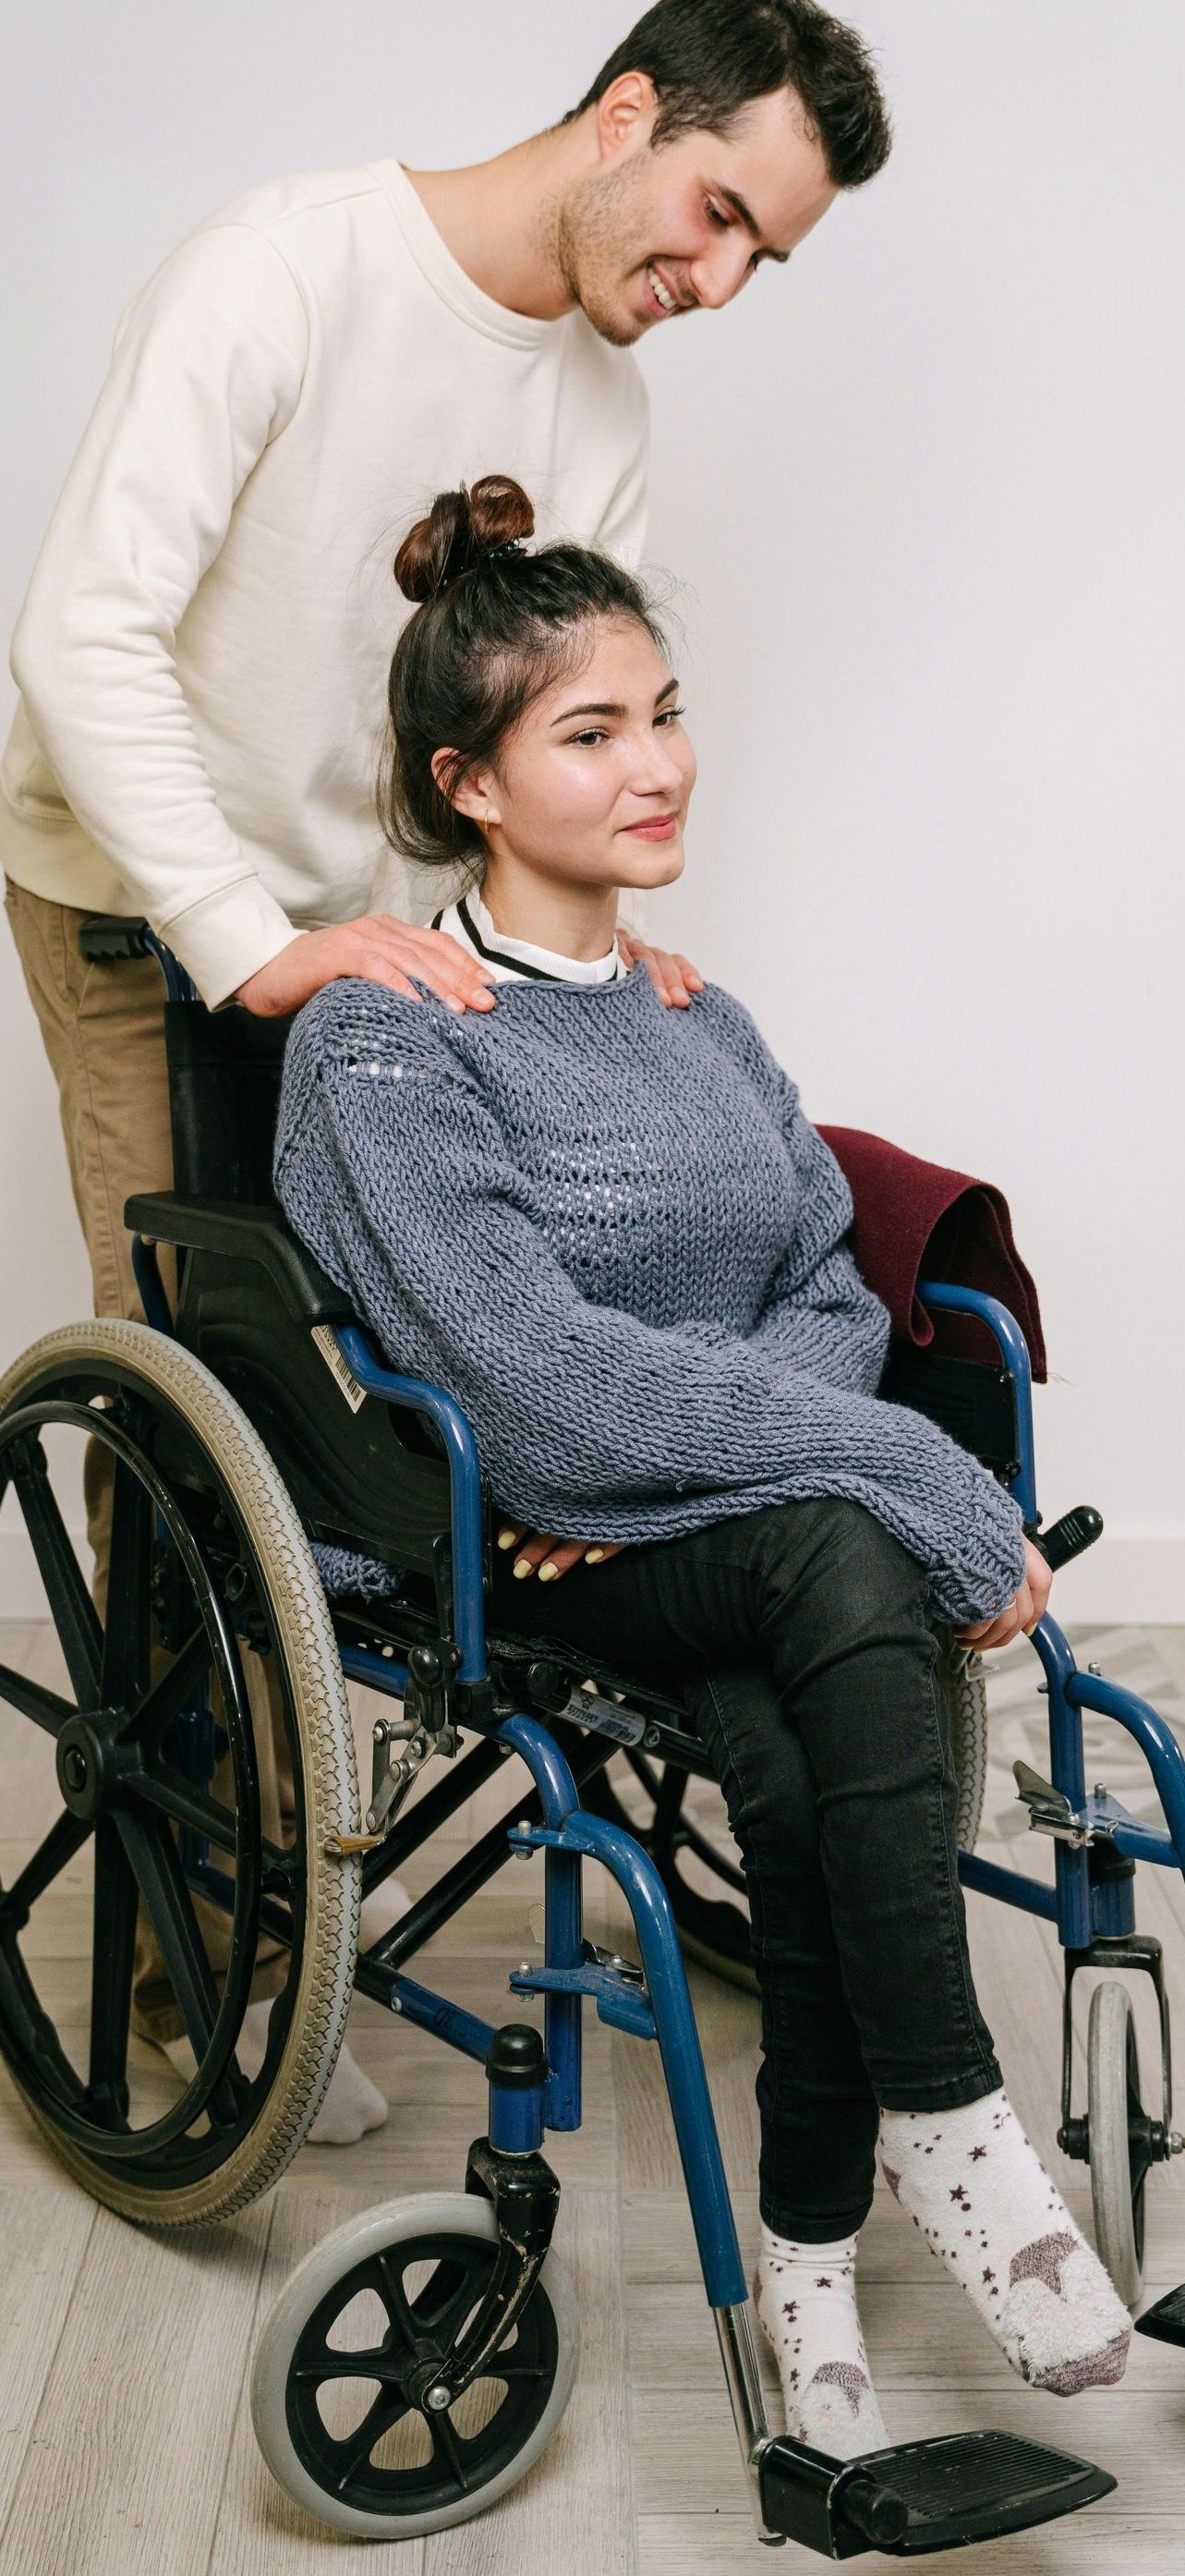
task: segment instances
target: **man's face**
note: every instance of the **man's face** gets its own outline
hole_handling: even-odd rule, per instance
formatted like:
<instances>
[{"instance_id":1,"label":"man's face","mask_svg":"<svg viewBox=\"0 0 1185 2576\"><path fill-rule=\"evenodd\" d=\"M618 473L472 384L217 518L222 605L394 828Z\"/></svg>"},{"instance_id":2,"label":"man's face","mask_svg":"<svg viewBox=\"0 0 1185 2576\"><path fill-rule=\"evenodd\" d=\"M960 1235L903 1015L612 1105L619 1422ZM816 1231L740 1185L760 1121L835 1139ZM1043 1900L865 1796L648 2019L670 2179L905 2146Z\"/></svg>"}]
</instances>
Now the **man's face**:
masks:
<instances>
[{"instance_id":1,"label":"man's face","mask_svg":"<svg viewBox=\"0 0 1185 2576\"><path fill-rule=\"evenodd\" d=\"M837 192L818 144L806 139L800 103L784 88L749 103L733 137L727 141L698 129L655 151L649 142L653 110L619 127L612 118L613 91L600 104L601 167L569 190L559 209L557 247L566 284L599 334L614 345L629 345L661 321L675 317L664 297L679 311L719 308L739 293L765 261L784 260L822 217ZM752 217L752 230L734 195Z\"/></svg>"}]
</instances>

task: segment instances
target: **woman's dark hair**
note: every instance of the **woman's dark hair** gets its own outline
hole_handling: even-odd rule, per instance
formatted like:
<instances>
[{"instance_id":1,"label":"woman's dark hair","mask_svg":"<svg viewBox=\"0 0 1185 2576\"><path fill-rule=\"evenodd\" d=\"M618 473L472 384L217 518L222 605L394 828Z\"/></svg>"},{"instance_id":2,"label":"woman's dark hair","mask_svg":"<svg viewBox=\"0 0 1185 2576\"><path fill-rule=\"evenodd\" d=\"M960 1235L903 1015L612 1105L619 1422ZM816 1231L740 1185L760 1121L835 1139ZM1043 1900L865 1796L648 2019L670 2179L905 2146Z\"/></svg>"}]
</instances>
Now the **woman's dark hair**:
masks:
<instances>
[{"instance_id":1,"label":"woman's dark hair","mask_svg":"<svg viewBox=\"0 0 1185 2576\"><path fill-rule=\"evenodd\" d=\"M664 655L668 648L645 586L612 557L574 542L554 542L533 553L500 550L534 532L534 509L524 489L507 475L487 474L470 486L441 493L404 539L393 562L399 588L420 606L400 632L391 663L388 686L389 727L379 781L378 810L385 836L406 858L429 865L474 863L469 882L479 876L487 847L475 821L458 810L451 797L468 770L497 759L499 748L535 700L565 674L575 674L588 658L592 621L627 615L640 621ZM445 746L453 754L436 783L431 757Z\"/></svg>"},{"instance_id":2,"label":"woman's dark hair","mask_svg":"<svg viewBox=\"0 0 1185 2576\"><path fill-rule=\"evenodd\" d=\"M832 182L842 189L861 185L882 169L891 148L891 126L870 50L855 31L808 0L657 0L616 48L581 101L558 122L566 125L599 99L617 77L630 70L647 73L659 98L650 147L656 151L687 131L704 130L730 138L750 101L787 86L802 102L811 139L820 143Z\"/></svg>"}]
</instances>

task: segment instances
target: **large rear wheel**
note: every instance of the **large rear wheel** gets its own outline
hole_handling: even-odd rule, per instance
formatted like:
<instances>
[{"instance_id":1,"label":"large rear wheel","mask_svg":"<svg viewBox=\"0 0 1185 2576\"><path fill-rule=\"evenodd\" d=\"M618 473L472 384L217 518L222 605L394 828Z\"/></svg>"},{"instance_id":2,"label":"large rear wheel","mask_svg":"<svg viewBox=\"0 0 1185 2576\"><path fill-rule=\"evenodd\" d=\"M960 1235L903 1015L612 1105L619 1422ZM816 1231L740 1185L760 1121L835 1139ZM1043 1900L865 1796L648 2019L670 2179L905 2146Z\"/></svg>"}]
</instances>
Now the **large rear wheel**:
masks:
<instances>
[{"instance_id":1,"label":"large rear wheel","mask_svg":"<svg viewBox=\"0 0 1185 2576\"><path fill-rule=\"evenodd\" d=\"M0 2050L33 2118L67 2167L97 2197L131 2219L177 2225L217 2219L267 2189L296 2151L329 2084L351 1998L360 1864L327 1853L327 1842L358 1827L353 1734L332 1624L302 1523L262 1441L217 1378L189 1352L146 1326L112 1319L72 1326L39 1340L0 1381L0 1498L11 1526L23 1529L42 1594L19 1666L0 1665L0 1762L6 1818L0 1875ZM80 1453L90 1442L112 1482L112 1537L106 1613L99 1617L57 1492L76 1486ZM186 2085L160 2051L129 2031L137 1946L150 1926L191 2046L196 2072ZM246 2072L236 2052L262 1946L274 1992L263 2066ZM262 1831L261 1777L274 1759L273 1730L293 1775L287 1831Z\"/></svg>"}]
</instances>

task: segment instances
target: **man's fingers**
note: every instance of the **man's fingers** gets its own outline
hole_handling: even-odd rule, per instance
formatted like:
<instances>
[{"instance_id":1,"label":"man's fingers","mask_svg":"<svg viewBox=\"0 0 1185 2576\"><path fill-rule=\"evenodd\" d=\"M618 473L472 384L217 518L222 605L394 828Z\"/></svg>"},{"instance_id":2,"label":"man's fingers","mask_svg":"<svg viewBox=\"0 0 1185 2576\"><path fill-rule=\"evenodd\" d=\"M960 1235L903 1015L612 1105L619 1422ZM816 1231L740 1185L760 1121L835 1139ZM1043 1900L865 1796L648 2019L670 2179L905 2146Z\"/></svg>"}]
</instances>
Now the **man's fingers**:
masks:
<instances>
[{"instance_id":1,"label":"man's fingers","mask_svg":"<svg viewBox=\"0 0 1185 2576\"><path fill-rule=\"evenodd\" d=\"M404 925L385 915L364 927L378 936L384 954L404 972L415 976L450 1007L460 1012L469 1007L486 1011L495 1006L495 978L481 959L469 957L447 933L415 925Z\"/></svg>"}]
</instances>

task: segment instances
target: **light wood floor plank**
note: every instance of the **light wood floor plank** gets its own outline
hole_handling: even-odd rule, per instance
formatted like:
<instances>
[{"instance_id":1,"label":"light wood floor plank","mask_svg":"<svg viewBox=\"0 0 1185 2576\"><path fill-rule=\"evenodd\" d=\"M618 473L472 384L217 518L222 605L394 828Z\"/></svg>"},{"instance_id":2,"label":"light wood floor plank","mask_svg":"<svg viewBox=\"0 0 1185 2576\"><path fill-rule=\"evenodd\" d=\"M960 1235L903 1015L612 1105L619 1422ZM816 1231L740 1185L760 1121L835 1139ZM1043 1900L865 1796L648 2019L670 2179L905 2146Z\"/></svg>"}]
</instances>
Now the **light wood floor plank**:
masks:
<instances>
[{"instance_id":1,"label":"light wood floor plank","mask_svg":"<svg viewBox=\"0 0 1185 2576\"><path fill-rule=\"evenodd\" d=\"M98 2209L65 2327L51 2367L4 2536L3 2576L192 2576L206 2565L220 2499L270 2212L262 2205L217 2228L151 2236Z\"/></svg>"},{"instance_id":2,"label":"light wood floor plank","mask_svg":"<svg viewBox=\"0 0 1185 2576\"><path fill-rule=\"evenodd\" d=\"M59 2168L52 2168L44 2181L6 2189L0 2199L0 2401L0 2530L8 2513L24 2454L52 2366L74 2287L97 2216L95 2205L63 2181Z\"/></svg>"},{"instance_id":3,"label":"light wood floor plank","mask_svg":"<svg viewBox=\"0 0 1185 2576\"><path fill-rule=\"evenodd\" d=\"M930 2576L1063 2576L1068 2569L1076 2576L1179 2576L1181 2561L1180 2525L1176 2517L1110 2514L1104 2522L1096 2509L977 2548L939 2552L918 2562ZM757 2576L771 2556L757 2544L749 2514L675 2513L640 2516L640 2576ZM780 2576L813 2576L828 2562L789 2543L771 2561ZM876 2558L861 2563L880 2568L892 2563Z\"/></svg>"}]
</instances>

